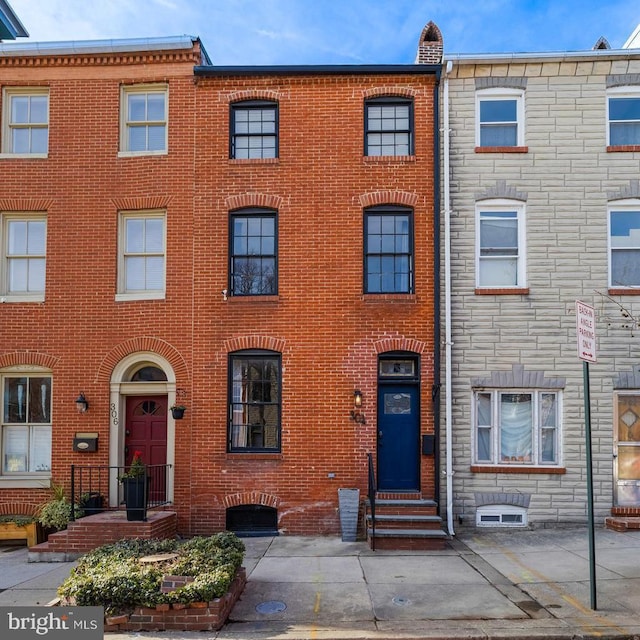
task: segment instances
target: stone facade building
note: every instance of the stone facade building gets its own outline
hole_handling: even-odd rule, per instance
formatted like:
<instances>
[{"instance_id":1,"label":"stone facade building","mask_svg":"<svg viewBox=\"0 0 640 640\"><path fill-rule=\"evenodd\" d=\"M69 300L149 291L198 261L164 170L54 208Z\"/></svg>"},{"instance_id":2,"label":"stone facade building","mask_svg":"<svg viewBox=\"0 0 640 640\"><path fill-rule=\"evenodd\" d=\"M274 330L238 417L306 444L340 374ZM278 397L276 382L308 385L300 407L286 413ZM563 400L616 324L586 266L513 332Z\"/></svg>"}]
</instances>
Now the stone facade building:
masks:
<instances>
[{"instance_id":1,"label":"stone facade building","mask_svg":"<svg viewBox=\"0 0 640 640\"><path fill-rule=\"evenodd\" d=\"M444 367L449 369L449 389L442 407L449 423L442 458L446 476L442 496L449 509L450 525L512 526L584 523L587 515L588 473L582 360L577 357L576 300L594 307L598 362L588 364L593 457L592 474L595 519L600 523L613 514L636 514L640 505L640 325L640 49L610 50L605 41L596 49L582 52L447 56L447 71L443 73L443 164L444 242L443 273L448 283L443 287Z\"/></svg>"}]
</instances>

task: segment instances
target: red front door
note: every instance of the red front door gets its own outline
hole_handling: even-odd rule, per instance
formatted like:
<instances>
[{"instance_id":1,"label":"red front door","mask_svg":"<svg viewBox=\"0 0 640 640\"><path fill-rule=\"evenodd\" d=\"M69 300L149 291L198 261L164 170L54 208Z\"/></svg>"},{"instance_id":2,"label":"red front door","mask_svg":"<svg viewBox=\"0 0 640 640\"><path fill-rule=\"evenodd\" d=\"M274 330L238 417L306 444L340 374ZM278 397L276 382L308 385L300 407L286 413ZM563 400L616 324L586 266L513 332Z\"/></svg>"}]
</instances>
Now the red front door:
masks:
<instances>
[{"instance_id":1,"label":"red front door","mask_svg":"<svg viewBox=\"0 0 640 640\"><path fill-rule=\"evenodd\" d=\"M167 396L128 396L126 402L125 461L126 467L130 464L135 452L140 452L140 458L146 465L165 465L167 448ZM162 468L153 468L150 473L152 479L149 491L149 502L159 502L164 501L166 493L165 480L166 474Z\"/></svg>"}]
</instances>

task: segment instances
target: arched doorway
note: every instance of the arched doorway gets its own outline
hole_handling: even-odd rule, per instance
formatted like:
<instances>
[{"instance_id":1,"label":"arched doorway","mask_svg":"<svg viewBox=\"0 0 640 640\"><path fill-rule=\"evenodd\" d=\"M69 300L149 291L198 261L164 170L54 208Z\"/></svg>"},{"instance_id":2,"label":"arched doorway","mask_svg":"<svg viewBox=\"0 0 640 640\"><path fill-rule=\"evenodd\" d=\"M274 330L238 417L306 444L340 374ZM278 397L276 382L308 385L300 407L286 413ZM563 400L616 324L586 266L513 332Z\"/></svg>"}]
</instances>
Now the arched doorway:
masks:
<instances>
[{"instance_id":1,"label":"arched doorway","mask_svg":"<svg viewBox=\"0 0 640 640\"><path fill-rule=\"evenodd\" d=\"M123 358L114 368L111 379L110 404L111 422L109 450L111 466L124 466L129 464L135 452L140 452L141 458L148 465L175 465L175 422L168 407L175 403L176 397L175 373L169 362L163 357L151 352L139 352ZM153 502L173 502L173 474L169 473L165 483L159 476L156 483L156 495L149 495ZM113 478L115 486L110 488L110 495L118 496L117 479Z\"/></svg>"}]
</instances>

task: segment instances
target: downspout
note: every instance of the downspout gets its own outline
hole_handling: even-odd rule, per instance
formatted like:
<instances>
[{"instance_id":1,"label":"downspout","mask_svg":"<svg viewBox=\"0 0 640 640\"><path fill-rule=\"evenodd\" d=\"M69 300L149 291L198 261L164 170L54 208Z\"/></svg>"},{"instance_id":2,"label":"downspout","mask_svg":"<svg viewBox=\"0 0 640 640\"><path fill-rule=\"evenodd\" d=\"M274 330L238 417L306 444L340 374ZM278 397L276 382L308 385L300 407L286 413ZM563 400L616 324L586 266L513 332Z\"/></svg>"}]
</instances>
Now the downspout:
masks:
<instances>
[{"instance_id":1,"label":"downspout","mask_svg":"<svg viewBox=\"0 0 640 640\"><path fill-rule=\"evenodd\" d=\"M451 214L450 205L450 160L449 95L449 76L453 67L453 61L447 60L445 70L443 88L443 189L444 223L444 252L445 262L444 266L445 292L445 441L446 453L445 460L446 494L447 528L450 535L455 535L453 519L453 486L452 435L452 377L451 368L452 364L451 313L451 239L450 218Z\"/></svg>"},{"instance_id":2,"label":"downspout","mask_svg":"<svg viewBox=\"0 0 640 640\"><path fill-rule=\"evenodd\" d=\"M440 287L441 259L440 216L441 201L440 194L440 140L439 136L440 128L440 115L439 111L440 97L441 65L436 72L436 83L434 89L434 121L433 125L434 137L434 223L433 237L434 241L434 272L433 276L434 286L434 305L433 309L434 327L434 362L433 383L431 397L434 422L434 495L438 501L438 515L442 518L442 513L440 497L441 485L440 479L441 475L440 450L439 446L441 430L440 392L441 386L441 312Z\"/></svg>"}]
</instances>

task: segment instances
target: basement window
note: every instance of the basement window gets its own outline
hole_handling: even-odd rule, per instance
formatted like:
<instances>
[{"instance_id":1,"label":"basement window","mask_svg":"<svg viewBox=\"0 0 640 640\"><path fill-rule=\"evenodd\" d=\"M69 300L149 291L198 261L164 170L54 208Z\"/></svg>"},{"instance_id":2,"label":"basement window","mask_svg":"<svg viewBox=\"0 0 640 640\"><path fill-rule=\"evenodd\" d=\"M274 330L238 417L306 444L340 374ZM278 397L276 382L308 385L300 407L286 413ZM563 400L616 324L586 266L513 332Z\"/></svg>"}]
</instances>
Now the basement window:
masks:
<instances>
[{"instance_id":1,"label":"basement window","mask_svg":"<svg viewBox=\"0 0 640 640\"><path fill-rule=\"evenodd\" d=\"M476 526L481 527L526 527L528 522L527 515L527 509L511 505L491 505L479 507L476 512Z\"/></svg>"},{"instance_id":2,"label":"basement window","mask_svg":"<svg viewBox=\"0 0 640 640\"><path fill-rule=\"evenodd\" d=\"M277 511L275 508L257 504L246 504L233 507L229 507L226 511L226 529L241 537L278 536L277 519Z\"/></svg>"}]
</instances>

